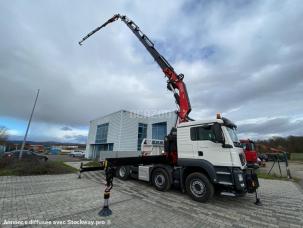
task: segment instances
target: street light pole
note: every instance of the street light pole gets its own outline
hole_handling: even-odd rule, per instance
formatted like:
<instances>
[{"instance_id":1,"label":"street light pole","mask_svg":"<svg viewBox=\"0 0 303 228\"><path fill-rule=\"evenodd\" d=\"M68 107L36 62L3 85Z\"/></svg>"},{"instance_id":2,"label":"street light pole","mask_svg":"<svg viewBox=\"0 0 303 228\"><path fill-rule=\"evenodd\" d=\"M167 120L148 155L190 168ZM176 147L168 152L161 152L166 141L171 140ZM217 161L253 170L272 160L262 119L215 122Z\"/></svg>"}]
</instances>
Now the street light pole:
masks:
<instances>
[{"instance_id":1,"label":"street light pole","mask_svg":"<svg viewBox=\"0 0 303 228\"><path fill-rule=\"evenodd\" d=\"M24 148L28 132L31 122L32 118L35 108L39 94L40 89L38 89L34 104L30 117L27 127L26 131L22 144L19 156L19 160L23 159L22 158L22 155Z\"/></svg>"}]
</instances>

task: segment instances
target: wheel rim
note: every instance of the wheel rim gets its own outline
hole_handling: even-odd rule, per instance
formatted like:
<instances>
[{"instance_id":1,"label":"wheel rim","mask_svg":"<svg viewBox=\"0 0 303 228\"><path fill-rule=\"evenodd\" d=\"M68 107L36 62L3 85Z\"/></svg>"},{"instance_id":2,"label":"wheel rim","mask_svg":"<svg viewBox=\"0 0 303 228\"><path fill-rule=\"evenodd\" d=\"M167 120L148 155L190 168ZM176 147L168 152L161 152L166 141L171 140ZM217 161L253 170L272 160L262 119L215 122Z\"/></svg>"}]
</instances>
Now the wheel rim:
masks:
<instances>
[{"instance_id":1,"label":"wheel rim","mask_svg":"<svg viewBox=\"0 0 303 228\"><path fill-rule=\"evenodd\" d=\"M155 185L161 187L163 186L165 182L165 178L164 175L160 174L159 174L155 176Z\"/></svg>"},{"instance_id":2,"label":"wheel rim","mask_svg":"<svg viewBox=\"0 0 303 228\"><path fill-rule=\"evenodd\" d=\"M198 197L202 197L204 195L206 191L206 187L205 185L201 180L197 179L193 179L191 182L190 187L190 189L194 196Z\"/></svg>"},{"instance_id":3,"label":"wheel rim","mask_svg":"<svg viewBox=\"0 0 303 228\"><path fill-rule=\"evenodd\" d=\"M126 174L126 168L125 167L121 167L119 170L119 173L120 177L124 177Z\"/></svg>"}]
</instances>

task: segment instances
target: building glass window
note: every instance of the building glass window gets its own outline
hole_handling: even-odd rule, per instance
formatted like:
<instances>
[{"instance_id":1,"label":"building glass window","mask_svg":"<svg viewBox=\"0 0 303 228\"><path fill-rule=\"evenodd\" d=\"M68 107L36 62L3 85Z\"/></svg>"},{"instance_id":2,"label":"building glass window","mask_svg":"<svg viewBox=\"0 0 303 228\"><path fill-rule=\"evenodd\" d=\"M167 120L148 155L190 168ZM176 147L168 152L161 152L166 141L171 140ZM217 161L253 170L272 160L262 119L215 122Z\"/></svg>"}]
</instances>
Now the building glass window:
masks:
<instances>
[{"instance_id":1,"label":"building glass window","mask_svg":"<svg viewBox=\"0 0 303 228\"><path fill-rule=\"evenodd\" d=\"M107 142L108 128L109 124L107 123L103 124L97 126L96 138L95 143L98 144L103 144Z\"/></svg>"},{"instance_id":2,"label":"building glass window","mask_svg":"<svg viewBox=\"0 0 303 228\"><path fill-rule=\"evenodd\" d=\"M164 140L164 139L167 134L167 123L165 122L159 122L161 123L156 123L152 124L152 137L153 139Z\"/></svg>"},{"instance_id":3,"label":"building glass window","mask_svg":"<svg viewBox=\"0 0 303 228\"><path fill-rule=\"evenodd\" d=\"M99 151L97 152L102 151L113 151L113 145L115 144L111 143L107 143L105 144L100 144L96 145L96 151Z\"/></svg>"},{"instance_id":4,"label":"building glass window","mask_svg":"<svg viewBox=\"0 0 303 228\"><path fill-rule=\"evenodd\" d=\"M138 134L137 149L139 152L141 149L141 144L144 138L147 138L147 124L139 123L138 126Z\"/></svg>"}]
</instances>

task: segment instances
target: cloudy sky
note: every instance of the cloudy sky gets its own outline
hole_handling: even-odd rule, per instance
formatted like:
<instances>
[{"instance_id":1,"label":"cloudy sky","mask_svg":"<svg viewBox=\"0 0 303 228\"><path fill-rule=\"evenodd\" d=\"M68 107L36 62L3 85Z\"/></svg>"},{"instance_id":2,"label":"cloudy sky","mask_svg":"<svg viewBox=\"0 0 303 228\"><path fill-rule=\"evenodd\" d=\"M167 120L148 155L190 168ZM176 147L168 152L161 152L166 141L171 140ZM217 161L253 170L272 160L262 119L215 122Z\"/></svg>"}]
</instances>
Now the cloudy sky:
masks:
<instances>
[{"instance_id":1,"label":"cloudy sky","mask_svg":"<svg viewBox=\"0 0 303 228\"><path fill-rule=\"evenodd\" d=\"M303 3L299 0L262 0L258 1L240 0L220 1L200 0L143 1L139 0L121 1L94 1L48 0L4 1L0 2L0 26L1 30L0 55L0 124L8 128L12 139L20 138L24 134L37 89L41 91L29 136L29 140L55 140L65 142L85 142L89 121L106 114L122 109L144 113L158 113L175 110L174 98L166 89L165 80L160 69L136 38L122 22L113 23L89 39L80 47L77 43L82 37L116 13L124 14L133 19L155 44L159 51L166 57L177 72L184 74L193 110L190 117L197 119L213 117L219 112L237 123L242 137L257 138L265 138L273 136L303 135Z\"/></svg>"}]
</instances>

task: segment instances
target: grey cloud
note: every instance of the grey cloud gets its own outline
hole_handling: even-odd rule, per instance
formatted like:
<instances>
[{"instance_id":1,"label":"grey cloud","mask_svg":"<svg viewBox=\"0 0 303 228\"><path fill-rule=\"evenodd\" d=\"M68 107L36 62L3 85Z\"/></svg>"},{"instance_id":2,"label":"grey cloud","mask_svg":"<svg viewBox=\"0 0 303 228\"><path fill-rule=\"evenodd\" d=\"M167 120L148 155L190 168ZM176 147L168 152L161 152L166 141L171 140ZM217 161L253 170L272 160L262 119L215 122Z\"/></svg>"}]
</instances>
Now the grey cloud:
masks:
<instances>
[{"instance_id":1,"label":"grey cloud","mask_svg":"<svg viewBox=\"0 0 303 228\"><path fill-rule=\"evenodd\" d=\"M61 130L66 131L72 131L72 128L68 127L69 126L65 126L61 128Z\"/></svg>"},{"instance_id":2,"label":"grey cloud","mask_svg":"<svg viewBox=\"0 0 303 228\"><path fill-rule=\"evenodd\" d=\"M205 28L205 33L200 33L195 30L188 31L190 35L194 33L203 35L204 45L215 44L219 53L216 59L207 61L201 61L201 65L206 64L208 72L195 71L185 75L191 78L196 75L188 84L189 93L192 98L192 104L196 109L203 110L209 115L219 111L226 112L239 107L238 112L232 114L244 120L248 115L263 116L270 116L291 115L295 114L302 115L303 100L301 99L303 87L302 69L303 64L302 51L303 25L289 26L302 18L302 9L296 9L295 1L286 1L278 4L274 1L268 1L264 4L260 1L256 1L252 4L245 4L240 7L235 7L233 3L210 1L212 2L200 1L202 7L197 12L207 21L203 24L200 19L193 22L202 24L198 28ZM287 35L281 27L288 29ZM188 68L195 66L189 63ZM267 107L271 107L270 114ZM266 13L271 12L271 17Z\"/></svg>"},{"instance_id":3,"label":"grey cloud","mask_svg":"<svg viewBox=\"0 0 303 228\"><path fill-rule=\"evenodd\" d=\"M114 13L115 5L96 4L104 10L100 13L94 3L88 7L84 6L80 1L73 5L74 11L80 14L85 13L80 18L77 14L68 15L57 8L62 8L60 1L51 3L47 2L37 4L33 7L22 3L2 4L6 17L11 19L13 26L2 23L7 38L2 42L0 48L2 56L0 62L1 91L0 102L0 115L13 117L21 119L26 119L30 111L35 91L39 87L41 91L35 114L35 121L74 125L72 126L87 125L90 120L120 109L147 109L155 105L154 107L166 108L168 103L173 108L174 102L164 102L153 94L161 94L166 97L164 81L162 86L157 85L162 78L161 73L150 57L150 66L143 64L139 53L133 53L132 43L134 38L123 24L114 24L87 41L83 46L79 47L77 42L93 28L97 26ZM18 33L22 34L22 39L18 39ZM140 51L146 55L145 50Z\"/></svg>"},{"instance_id":4,"label":"grey cloud","mask_svg":"<svg viewBox=\"0 0 303 228\"><path fill-rule=\"evenodd\" d=\"M302 135L303 133L303 120L292 121L288 118L275 118L265 121L261 121L256 123L244 124L239 125L238 128L240 133L264 135L277 134L277 133L282 136L295 135Z\"/></svg>"},{"instance_id":5,"label":"grey cloud","mask_svg":"<svg viewBox=\"0 0 303 228\"><path fill-rule=\"evenodd\" d=\"M86 143L87 140L87 136L81 135L75 135L73 136L67 135L63 137L70 142L73 142Z\"/></svg>"},{"instance_id":6,"label":"grey cloud","mask_svg":"<svg viewBox=\"0 0 303 228\"><path fill-rule=\"evenodd\" d=\"M303 41L302 4L298 1L259 1L167 1L145 2L141 1L113 2L91 1L85 4L80 1L74 1L72 5L68 2L56 1L46 1L36 2L8 1L0 3L0 13L5 20L0 20L3 36L0 45L0 116L7 116L24 120L28 118L37 88L41 89L34 120L52 125L69 126L75 128L86 125L93 119L121 109L132 110L175 110L174 98L166 89L165 80L161 71L146 51L124 24L117 22L99 32L79 47L77 42L85 35L115 13L124 13L134 20L153 41L160 51L171 63L178 73L184 73L193 111L193 118L197 119L212 116L217 112L226 112L230 118L236 121L243 120L247 118L288 116L290 121L295 116L302 117L303 65ZM272 129L287 131L287 127Z\"/></svg>"}]
</instances>

